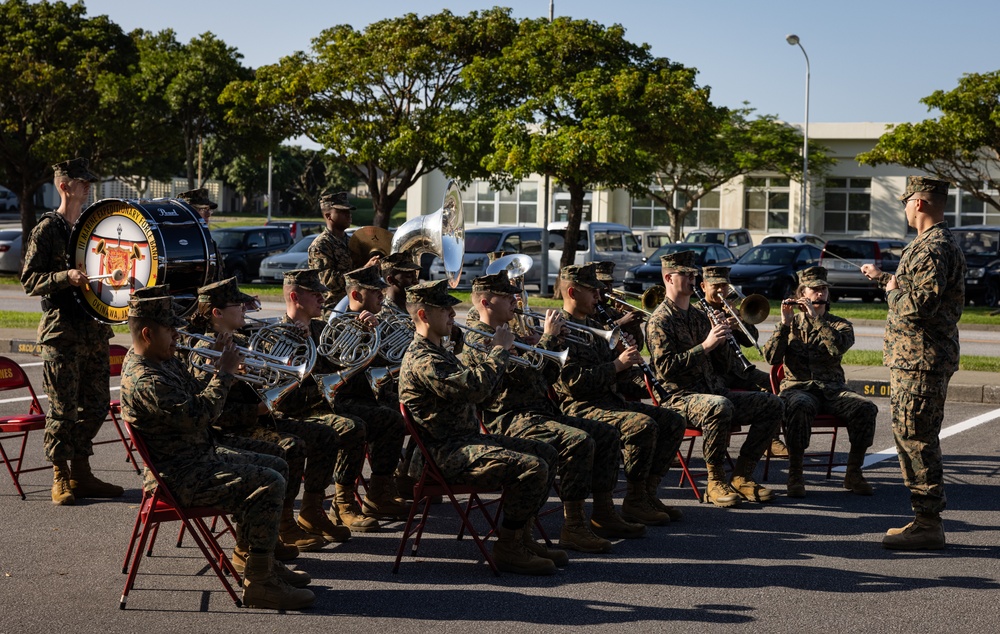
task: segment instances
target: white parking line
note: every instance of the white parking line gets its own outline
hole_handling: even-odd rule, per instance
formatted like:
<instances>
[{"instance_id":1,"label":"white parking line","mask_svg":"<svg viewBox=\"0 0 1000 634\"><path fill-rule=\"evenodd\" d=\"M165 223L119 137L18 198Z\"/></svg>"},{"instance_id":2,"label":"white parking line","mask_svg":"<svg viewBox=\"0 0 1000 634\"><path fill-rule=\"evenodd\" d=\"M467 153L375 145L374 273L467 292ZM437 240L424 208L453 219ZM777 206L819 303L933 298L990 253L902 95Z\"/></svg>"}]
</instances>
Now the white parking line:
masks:
<instances>
[{"instance_id":1,"label":"white parking line","mask_svg":"<svg viewBox=\"0 0 1000 634\"><path fill-rule=\"evenodd\" d=\"M943 429L938 437L942 440L953 435L957 434L987 422L1000 418L1000 409L996 409ZM872 465L891 458L897 458L897 450L895 446L867 455L862 468L868 467ZM836 472L846 472L846 466L838 466L832 470Z\"/></svg>"},{"instance_id":2,"label":"white parking line","mask_svg":"<svg viewBox=\"0 0 1000 634\"><path fill-rule=\"evenodd\" d=\"M30 401L32 397L21 397L5 399L0 399L0 404L14 403L21 402ZM43 394L38 394L38 401L47 400L47 395ZM120 386L112 386L109 391L116 391L120 390ZM24 367L23 365L20 367Z\"/></svg>"}]
</instances>

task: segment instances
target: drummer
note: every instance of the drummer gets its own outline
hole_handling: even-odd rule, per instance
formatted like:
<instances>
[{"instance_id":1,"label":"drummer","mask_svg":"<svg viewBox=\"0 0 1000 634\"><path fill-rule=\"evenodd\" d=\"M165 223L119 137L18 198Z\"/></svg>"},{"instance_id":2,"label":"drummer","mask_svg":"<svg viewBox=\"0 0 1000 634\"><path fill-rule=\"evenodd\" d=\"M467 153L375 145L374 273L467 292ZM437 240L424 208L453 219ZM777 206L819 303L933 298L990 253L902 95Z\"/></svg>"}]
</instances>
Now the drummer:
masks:
<instances>
[{"instance_id":1,"label":"drummer","mask_svg":"<svg viewBox=\"0 0 1000 634\"><path fill-rule=\"evenodd\" d=\"M200 188L183 192L177 195L177 198L186 201L201 217L205 221L206 228L209 224L214 210L218 208L218 204L212 201L208 196L208 190L205 188ZM212 282L222 281L225 277L225 272L224 257L217 243L209 236L215 256L215 261L214 274L210 276Z\"/></svg>"},{"instance_id":2,"label":"drummer","mask_svg":"<svg viewBox=\"0 0 1000 634\"><path fill-rule=\"evenodd\" d=\"M93 441L106 417L110 398L109 340L113 335L110 326L89 317L74 296L73 288L82 288L89 283L84 271L69 268L70 256L68 250L71 228L79 218L90 196L91 184L99 180L88 168L87 159L77 158L54 165L54 186L60 197L60 207L43 215L28 236L21 282L28 296L42 296L42 315L38 330L38 341L43 361L43 388L49 400L44 439L45 456L53 465L52 503L58 505L73 505L77 498L97 498L120 497L124 492L122 487L99 480L92 472L89 462Z\"/></svg>"}]
</instances>

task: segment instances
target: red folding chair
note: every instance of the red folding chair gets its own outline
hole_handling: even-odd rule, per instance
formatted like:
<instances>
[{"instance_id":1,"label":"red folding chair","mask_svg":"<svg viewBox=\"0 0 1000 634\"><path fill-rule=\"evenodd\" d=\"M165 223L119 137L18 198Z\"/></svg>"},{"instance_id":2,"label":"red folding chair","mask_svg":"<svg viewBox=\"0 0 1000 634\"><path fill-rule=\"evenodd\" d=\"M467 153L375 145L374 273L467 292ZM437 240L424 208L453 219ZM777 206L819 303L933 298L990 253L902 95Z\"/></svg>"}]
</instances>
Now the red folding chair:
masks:
<instances>
[{"instance_id":1,"label":"red folding chair","mask_svg":"<svg viewBox=\"0 0 1000 634\"><path fill-rule=\"evenodd\" d=\"M23 501L26 497L19 481L21 474L52 469L51 464L37 467L24 468L23 460L30 431L45 430L45 415L29 379L21 367L14 361L6 357L0 357L0 391L26 389L28 394L24 399L30 402L27 414L15 415L0 417L0 455L11 477L17 492ZM20 445L16 458L12 460L4 449L2 440L20 439Z\"/></svg>"},{"instance_id":2,"label":"red folding chair","mask_svg":"<svg viewBox=\"0 0 1000 634\"><path fill-rule=\"evenodd\" d=\"M132 464L137 474L140 473L140 468L133 454L130 442L121 428L120 419L121 411L120 400L112 399L109 404L109 417L115 428L119 440L106 440L92 443L98 445L121 442L126 452L126 461ZM109 347L110 357L110 373L112 377L120 376L124 358L128 350L126 347L112 343Z\"/></svg>"},{"instance_id":3,"label":"red folding chair","mask_svg":"<svg viewBox=\"0 0 1000 634\"><path fill-rule=\"evenodd\" d=\"M150 459L148 450L141 437L127 422L123 421L129 437L144 464L156 479L157 486L152 493L144 493L133 528L122 568L122 573L128 575L120 601L119 609L125 609L128 595L134 584L143 554L150 557L159 526L162 522L179 521L193 539L237 607L242 607L241 595L236 592L226 575L230 575L238 587L241 583L240 576L226 556L215 535L205 520L221 518L228 530L233 530L224 510L213 507L182 508L178 505Z\"/></svg>"},{"instance_id":4,"label":"red folding chair","mask_svg":"<svg viewBox=\"0 0 1000 634\"><path fill-rule=\"evenodd\" d=\"M826 478L831 478L833 467L845 464L835 462L837 437L839 428L846 428L846 422L836 416L829 414L818 414L811 423L813 437L817 436L828 435L831 439L829 450L804 453L804 458L821 458L821 462L810 464L804 464L804 468L826 467ZM784 369L783 364L772 366L770 374L773 393L777 395L780 390L780 384L784 376ZM765 453L765 462L763 478L766 482L769 473L770 453L769 451Z\"/></svg>"},{"instance_id":5,"label":"red folding chair","mask_svg":"<svg viewBox=\"0 0 1000 634\"><path fill-rule=\"evenodd\" d=\"M460 485L448 483L421 438L419 431L404 403L400 403L400 408L407 431L415 441L424 462L423 470L414 488L414 499L407 522L404 527L392 573L398 573L404 551L411 536L415 537L410 556L416 556L428 517L432 498L439 496L446 497L461 519L463 531L458 534L458 540L467 530L495 575L500 574L489 550L471 522L469 515L474 507L479 510L492 530L496 530L496 519L488 513L479 495L486 493L501 493L500 489L489 489L472 485ZM455 498L460 495L469 495L469 500L465 507Z\"/></svg>"}]
</instances>

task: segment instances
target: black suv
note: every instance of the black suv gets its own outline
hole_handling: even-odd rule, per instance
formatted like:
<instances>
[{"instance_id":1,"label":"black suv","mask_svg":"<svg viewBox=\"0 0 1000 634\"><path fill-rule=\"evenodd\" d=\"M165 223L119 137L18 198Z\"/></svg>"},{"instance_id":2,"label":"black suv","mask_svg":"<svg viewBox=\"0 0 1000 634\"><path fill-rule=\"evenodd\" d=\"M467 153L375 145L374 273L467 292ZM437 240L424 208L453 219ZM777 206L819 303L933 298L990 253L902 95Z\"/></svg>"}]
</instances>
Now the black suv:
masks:
<instances>
[{"instance_id":1,"label":"black suv","mask_svg":"<svg viewBox=\"0 0 1000 634\"><path fill-rule=\"evenodd\" d=\"M967 267L965 282L965 299L978 305L997 306L1000 301L1000 226L976 225L958 227L951 230L965 256Z\"/></svg>"},{"instance_id":2,"label":"black suv","mask_svg":"<svg viewBox=\"0 0 1000 634\"><path fill-rule=\"evenodd\" d=\"M873 264L883 272L895 273L905 244L902 240L887 238L858 238L830 240L826 243L819 264L828 269L828 277L831 302L845 296L861 297L865 303L884 296L876 281L870 280L861 273L860 268L864 263Z\"/></svg>"},{"instance_id":3,"label":"black suv","mask_svg":"<svg viewBox=\"0 0 1000 634\"><path fill-rule=\"evenodd\" d=\"M212 237L216 242L223 256L225 277L236 277L238 282L250 281L259 277L260 264L264 258L283 252L292 244L292 238L287 228L274 226L253 226L220 229L212 232Z\"/></svg>"}]
</instances>

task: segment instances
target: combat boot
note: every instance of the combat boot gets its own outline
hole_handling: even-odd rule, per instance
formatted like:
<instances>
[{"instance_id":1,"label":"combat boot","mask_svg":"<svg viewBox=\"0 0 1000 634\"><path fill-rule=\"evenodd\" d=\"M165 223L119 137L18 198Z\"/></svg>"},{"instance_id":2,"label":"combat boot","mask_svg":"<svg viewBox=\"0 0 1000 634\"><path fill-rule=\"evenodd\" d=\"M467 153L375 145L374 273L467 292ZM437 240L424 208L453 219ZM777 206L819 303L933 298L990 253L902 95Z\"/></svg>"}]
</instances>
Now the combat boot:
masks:
<instances>
[{"instance_id":1,"label":"combat boot","mask_svg":"<svg viewBox=\"0 0 1000 634\"><path fill-rule=\"evenodd\" d=\"M295 520L292 507L288 506L282 509L279 527L279 544L295 547L297 551L310 552L323 548L326 544L326 540L321 536L308 533L297 524ZM278 555L276 546L275 558L284 561L288 560Z\"/></svg>"},{"instance_id":2,"label":"combat boot","mask_svg":"<svg viewBox=\"0 0 1000 634\"><path fill-rule=\"evenodd\" d=\"M629 522L623 519L615 509L611 491L593 494L594 503L592 516L590 522L591 528L596 535L606 538L623 538L628 539L645 537L646 529L645 524Z\"/></svg>"},{"instance_id":3,"label":"combat boot","mask_svg":"<svg viewBox=\"0 0 1000 634\"><path fill-rule=\"evenodd\" d=\"M843 484L844 488L855 494L865 496L869 496L873 495L873 488L864 478L861 468L864 462L865 448L857 449L852 447L848 456L845 478Z\"/></svg>"},{"instance_id":4,"label":"combat boot","mask_svg":"<svg viewBox=\"0 0 1000 634\"><path fill-rule=\"evenodd\" d=\"M804 457L802 452L797 451L793 451L789 453L789 463L787 486L787 496L791 498L804 498L806 495L806 490L804 485L803 466Z\"/></svg>"},{"instance_id":5,"label":"combat boot","mask_svg":"<svg viewBox=\"0 0 1000 634\"><path fill-rule=\"evenodd\" d=\"M555 563L549 559L537 556L524 545L523 529L516 530L501 527L497 530L499 536L492 549L492 556L497 567L501 571L527 575L553 575L557 569Z\"/></svg>"},{"instance_id":6,"label":"combat boot","mask_svg":"<svg viewBox=\"0 0 1000 634\"><path fill-rule=\"evenodd\" d=\"M939 550L945 548L946 540L940 513L931 513L917 512L914 521L901 529L890 529L882 540L883 548L897 550Z\"/></svg>"},{"instance_id":7,"label":"combat boot","mask_svg":"<svg viewBox=\"0 0 1000 634\"><path fill-rule=\"evenodd\" d=\"M335 525L326 514L323 509L323 493L316 493L304 492L297 524L307 533L319 536L327 541L338 542L347 542L352 533L348 527Z\"/></svg>"},{"instance_id":8,"label":"combat boot","mask_svg":"<svg viewBox=\"0 0 1000 634\"><path fill-rule=\"evenodd\" d=\"M311 606L315 599L313 592L307 589L293 587L275 573L273 556L269 553L257 553L249 552L245 560L242 603L245 607L254 608L284 610L300 610Z\"/></svg>"},{"instance_id":9,"label":"combat boot","mask_svg":"<svg viewBox=\"0 0 1000 634\"><path fill-rule=\"evenodd\" d=\"M362 508L365 513L372 516L393 519L404 519L408 517L411 507L402 499L397 497L391 478L387 476L378 476L372 475L369 480L369 486L363 502Z\"/></svg>"},{"instance_id":10,"label":"combat boot","mask_svg":"<svg viewBox=\"0 0 1000 634\"><path fill-rule=\"evenodd\" d=\"M703 498L703 502L709 502L717 506L725 508L735 506L740 501L741 497L728 483L725 478L725 473L722 465L708 465L708 479L705 492Z\"/></svg>"},{"instance_id":11,"label":"combat boot","mask_svg":"<svg viewBox=\"0 0 1000 634\"><path fill-rule=\"evenodd\" d=\"M569 562L569 558L566 551L557 549L551 549L534 539L532 526L533 527L535 523L535 517L531 517L527 522L522 532L522 542L525 547L536 556L552 561L558 567L565 567Z\"/></svg>"},{"instance_id":12,"label":"combat boot","mask_svg":"<svg viewBox=\"0 0 1000 634\"><path fill-rule=\"evenodd\" d=\"M585 518L584 511L584 501L567 501L563 503L564 509L564 524L561 530L559 541L561 547L582 552L593 553L606 553L611 551L612 547L611 542L594 534Z\"/></svg>"},{"instance_id":13,"label":"combat boot","mask_svg":"<svg viewBox=\"0 0 1000 634\"><path fill-rule=\"evenodd\" d=\"M768 489L754 481L752 475L756 465L756 461L751 461L740 455L734 468L733 476L730 484L741 497L749 501L762 502L768 502L774 499L773 493Z\"/></svg>"},{"instance_id":14,"label":"combat boot","mask_svg":"<svg viewBox=\"0 0 1000 634\"><path fill-rule=\"evenodd\" d=\"M70 469L65 461L53 462L53 483L51 491L51 495L52 503L56 505L71 505L75 504L75 498L70 481Z\"/></svg>"},{"instance_id":15,"label":"combat boot","mask_svg":"<svg viewBox=\"0 0 1000 634\"><path fill-rule=\"evenodd\" d=\"M369 533L378 531L380 526L377 520L364 514L356 500L355 487L336 484L334 502L330 512L332 521L337 524L348 527L352 532Z\"/></svg>"},{"instance_id":16,"label":"combat boot","mask_svg":"<svg viewBox=\"0 0 1000 634\"><path fill-rule=\"evenodd\" d=\"M789 457L789 450L779 437L776 437L772 439L769 450L771 458L784 458Z\"/></svg>"},{"instance_id":17,"label":"combat boot","mask_svg":"<svg viewBox=\"0 0 1000 634\"><path fill-rule=\"evenodd\" d=\"M658 489L662 476L651 474L646 478L646 488L647 498L652 508L658 511L667 513L671 521L680 521L683 517L683 513L680 509L664 504L658 497Z\"/></svg>"},{"instance_id":18,"label":"combat boot","mask_svg":"<svg viewBox=\"0 0 1000 634\"><path fill-rule=\"evenodd\" d=\"M277 576L290 585L297 588L302 588L307 586L311 581L311 577L305 571L292 570L288 568L280 561L272 557L272 570ZM247 545L238 541L233 551L231 558L231 562L234 568L240 575L244 574L246 562L249 551Z\"/></svg>"},{"instance_id":19,"label":"combat boot","mask_svg":"<svg viewBox=\"0 0 1000 634\"><path fill-rule=\"evenodd\" d=\"M93 475L89 462L89 458L85 456L81 458L73 458L70 463L70 483L74 496L78 498L110 498L121 497L124 493L124 489L119 486L102 481Z\"/></svg>"},{"instance_id":20,"label":"combat boot","mask_svg":"<svg viewBox=\"0 0 1000 634\"><path fill-rule=\"evenodd\" d=\"M395 483L398 495L405 500L414 500L413 490L417 483L417 480L405 474L397 474L395 477Z\"/></svg>"},{"instance_id":21,"label":"combat boot","mask_svg":"<svg viewBox=\"0 0 1000 634\"><path fill-rule=\"evenodd\" d=\"M670 516L665 512L657 510L650 504L644 481L635 482L629 481L627 485L627 492L622 504L622 517L629 521L639 522L648 526L669 524Z\"/></svg>"}]
</instances>

